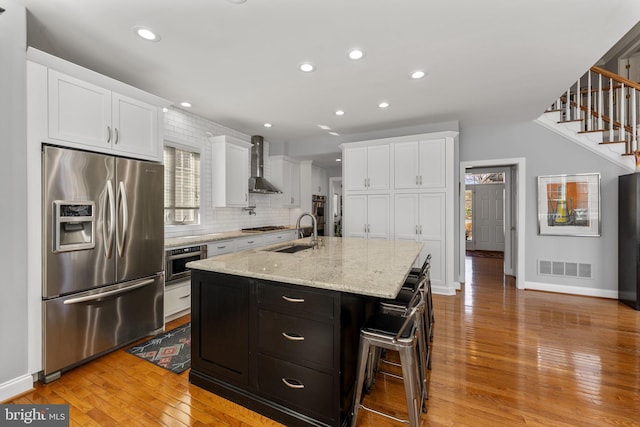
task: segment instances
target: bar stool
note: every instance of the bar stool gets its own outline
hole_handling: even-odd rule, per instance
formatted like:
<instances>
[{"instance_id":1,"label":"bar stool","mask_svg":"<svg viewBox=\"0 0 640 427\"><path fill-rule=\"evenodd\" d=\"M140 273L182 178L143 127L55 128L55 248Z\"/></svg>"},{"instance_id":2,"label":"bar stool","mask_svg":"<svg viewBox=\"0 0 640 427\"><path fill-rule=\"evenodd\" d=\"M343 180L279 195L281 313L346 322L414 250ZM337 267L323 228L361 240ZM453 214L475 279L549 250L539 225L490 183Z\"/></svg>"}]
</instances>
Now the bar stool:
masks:
<instances>
[{"instance_id":1,"label":"bar stool","mask_svg":"<svg viewBox=\"0 0 640 427\"><path fill-rule=\"evenodd\" d=\"M393 350L399 353L410 427L418 427L421 410L426 411L427 387L425 336L423 322L425 301L423 292L419 291L414 294L403 317L386 313L379 313L371 317L362 328L360 333L359 354L352 415L351 426L356 426L358 409L362 408L400 422L408 422L367 407L361 404L362 393L366 378L366 372L375 359L373 355L381 349Z\"/></svg>"}]
</instances>

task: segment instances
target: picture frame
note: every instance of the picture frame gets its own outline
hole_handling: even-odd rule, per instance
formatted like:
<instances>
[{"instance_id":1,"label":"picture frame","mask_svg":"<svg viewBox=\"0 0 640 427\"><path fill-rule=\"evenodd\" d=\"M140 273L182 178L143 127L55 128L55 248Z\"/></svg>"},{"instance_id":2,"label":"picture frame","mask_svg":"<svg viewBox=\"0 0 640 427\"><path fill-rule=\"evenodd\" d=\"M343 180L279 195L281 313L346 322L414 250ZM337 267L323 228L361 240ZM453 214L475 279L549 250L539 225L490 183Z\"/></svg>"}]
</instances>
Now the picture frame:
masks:
<instances>
[{"instance_id":1,"label":"picture frame","mask_svg":"<svg viewBox=\"0 0 640 427\"><path fill-rule=\"evenodd\" d=\"M583 174L538 176L538 235L575 236L585 236L600 237L601 227L600 173L585 173Z\"/></svg>"}]
</instances>

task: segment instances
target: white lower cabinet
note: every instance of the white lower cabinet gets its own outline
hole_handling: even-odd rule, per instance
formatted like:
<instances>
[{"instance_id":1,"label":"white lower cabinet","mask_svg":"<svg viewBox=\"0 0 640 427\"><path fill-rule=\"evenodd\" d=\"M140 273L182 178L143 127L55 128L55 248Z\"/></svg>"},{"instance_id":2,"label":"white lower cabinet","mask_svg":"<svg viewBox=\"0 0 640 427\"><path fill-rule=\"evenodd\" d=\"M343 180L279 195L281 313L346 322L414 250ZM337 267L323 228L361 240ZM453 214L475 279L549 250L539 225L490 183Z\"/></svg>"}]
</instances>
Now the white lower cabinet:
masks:
<instances>
[{"instance_id":1,"label":"white lower cabinet","mask_svg":"<svg viewBox=\"0 0 640 427\"><path fill-rule=\"evenodd\" d=\"M443 276L445 265L445 192L435 193L418 193L396 194L394 202L394 232L396 240L406 240L422 242L424 246L419 257L416 261L415 267L421 266L427 255L431 253L431 277L432 285L441 285L445 282Z\"/></svg>"},{"instance_id":2,"label":"white lower cabinet","mask_svg":"<svg viewBox=\"0 0 640 427\"><path fill-rule=\"evenodd\" d=\"M185 281L170 285L165 286L164 303L164 308L165 322L170 321L186 313L190 309L191 301L191 285L190 280L185 280Z\"/></svg>"},{"instance_id":3,"label":"white lower cabinet","mask_svg":"<svg viewBox=\"0 0 640 427\"><path fill-rule=\"evenodd\" d=\"M390 239L390 199L388 194L366 195L359 194L345 197L344 218L344 223L345 237L354 237L370 239Z\"/></svg>"},{"instance_id":4,"label":"white lower cabinet","mask_svg":"<svg viewBox=\"0 0 640 427\"><path fill-rule=\"evenodd\" d=\"M223 241L218 241L212 242L207 244L207 256L208 258L216 256L234 252L235 250L235 244L234 240L225 240Z\"/></svg>"}]
</instances>

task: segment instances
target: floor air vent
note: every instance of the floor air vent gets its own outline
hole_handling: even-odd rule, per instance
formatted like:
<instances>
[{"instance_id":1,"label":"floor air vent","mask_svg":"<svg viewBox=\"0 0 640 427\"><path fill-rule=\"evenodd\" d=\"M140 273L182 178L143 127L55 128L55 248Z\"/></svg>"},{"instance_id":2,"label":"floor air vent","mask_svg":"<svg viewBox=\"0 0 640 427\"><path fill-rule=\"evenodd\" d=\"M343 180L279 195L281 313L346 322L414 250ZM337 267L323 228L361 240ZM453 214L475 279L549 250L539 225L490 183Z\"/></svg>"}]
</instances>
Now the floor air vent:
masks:
<instances>
[{"instance_id":1,"label":"floor air vent","mask_svg":"<svg viewBox=\"0 0 640 427\"><path fill-rule=\"evenodd\" d=\"M571 262L567 262L544 260L538 260L538 274L543 275L558 276L578 278L591 279L592 277L592 273L591 264Z\"/></svg>"}]
</instances>

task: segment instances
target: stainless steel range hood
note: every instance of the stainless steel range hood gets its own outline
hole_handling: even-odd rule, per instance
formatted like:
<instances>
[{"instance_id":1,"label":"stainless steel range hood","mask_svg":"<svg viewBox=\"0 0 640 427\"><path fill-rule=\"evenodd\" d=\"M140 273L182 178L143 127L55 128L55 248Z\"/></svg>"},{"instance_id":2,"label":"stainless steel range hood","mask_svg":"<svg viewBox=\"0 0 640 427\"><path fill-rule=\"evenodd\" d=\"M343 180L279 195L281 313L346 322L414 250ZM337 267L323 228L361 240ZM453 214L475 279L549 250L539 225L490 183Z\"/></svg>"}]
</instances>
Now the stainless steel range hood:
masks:
<instances>
[{"instance_id":1,"label":"stainless steel range hood","mask_svg":"<svg viewBox=\"0 0 640 427\"><path fill-rule=\"evenodd\" d=\"M251 176L249 179L249 192L253 193L270 194L281 193L281 191L264 178L264 156L263 145L264 141L262 136L255 135L251 137L252 148L251 151Z\"/></svg>"}]
</instances>

